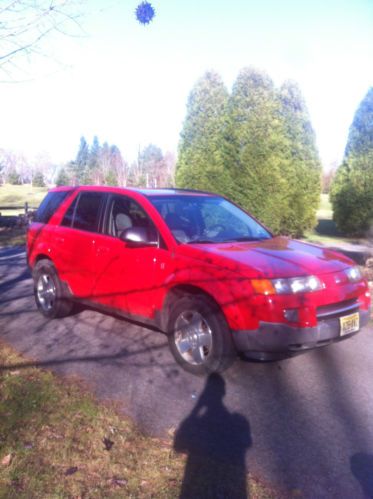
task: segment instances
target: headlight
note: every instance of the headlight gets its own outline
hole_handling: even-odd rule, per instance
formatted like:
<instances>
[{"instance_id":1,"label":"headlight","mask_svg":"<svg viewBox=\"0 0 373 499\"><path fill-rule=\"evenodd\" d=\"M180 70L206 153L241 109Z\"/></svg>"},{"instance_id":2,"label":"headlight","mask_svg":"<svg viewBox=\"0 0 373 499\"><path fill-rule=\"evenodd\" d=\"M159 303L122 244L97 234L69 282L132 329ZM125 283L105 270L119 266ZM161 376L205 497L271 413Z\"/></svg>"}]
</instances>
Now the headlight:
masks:
<instances>
[{"instance_id":1,"label":"headlight","mask_svg":"<svg viewBox=\"0 0 373 499\"><path fill-rule=\"evenodd\" d=\"M309 276L305 277L302 277L286 279L276 279L272 281L277 294L292 294L310 292L316 291L321 289L322 285L320 281L317 277L313 276Z\"/></svg>"},{"instance_id":2,"label":"headlight","mask_svg":"<svg viewBox=\"0 0 373 499\"><path fill-rule=\"evenodd\" d=\"M256 279L251 281L253 287L256 293L269 295L270 294L293 294L311 292L322 289L322 282L315 276L307 276L305 277L298 277L286 279L285 278L269 280L265 279Z\"/></svg>"},{"instance_id":3,"label":"headlight","mask_svg":"<svg viewBox=\"0 0 373 499\"><path fill-rule=\"evenodd\" d=\"M357 282L361 280L362 278L362 274L359 268L360 267L355 266L347 269L345 272L350 282Z\"/></svg>"}]
</instances>

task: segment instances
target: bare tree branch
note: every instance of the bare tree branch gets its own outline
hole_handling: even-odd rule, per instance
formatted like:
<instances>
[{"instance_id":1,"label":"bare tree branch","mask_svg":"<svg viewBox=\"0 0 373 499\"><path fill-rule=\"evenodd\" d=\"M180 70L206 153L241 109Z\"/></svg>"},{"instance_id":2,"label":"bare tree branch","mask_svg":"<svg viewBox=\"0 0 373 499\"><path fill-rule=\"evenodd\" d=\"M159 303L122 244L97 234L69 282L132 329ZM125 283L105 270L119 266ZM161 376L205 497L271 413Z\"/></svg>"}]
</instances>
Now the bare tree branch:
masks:
<instances>
[{"instance_id":1,"label":"bare tree branch","mask_svg":"<svg viewBox=\"0 0 373 499\"><path fill-rule=\"evenodd\" d=\"M47 38L51 38L54 33L58 35L76 36L81 30L79 22L81 14L79 9L85 0L16 0L8 1L0 0L0 71L12 80L14 73L14 61L18 61L26 56L45 55L41 50L45 45Z\"/></svg>"}]
</instances>

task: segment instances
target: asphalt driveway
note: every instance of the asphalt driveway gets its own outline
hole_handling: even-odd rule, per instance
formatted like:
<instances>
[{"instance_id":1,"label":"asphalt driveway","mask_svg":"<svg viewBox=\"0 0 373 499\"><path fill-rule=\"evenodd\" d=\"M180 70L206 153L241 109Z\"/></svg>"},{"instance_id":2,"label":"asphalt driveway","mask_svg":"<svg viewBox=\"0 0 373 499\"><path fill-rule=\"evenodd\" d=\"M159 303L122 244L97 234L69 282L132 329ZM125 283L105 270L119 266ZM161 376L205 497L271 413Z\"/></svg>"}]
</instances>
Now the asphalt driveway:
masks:
<instances>
[{"instance_id":1,"label":"asphalt driveway","mask_svg":"<svg viewBox=\"0 0 373 499\"><path fill-rule=\"evenodd\" d=\"M25 264L24 248L0 250L0 337L26 356L32 363L47 367L64 375L75 375L83 379L100 398L113 400L149 434L173 437L175 449L198 454L206 453L230 460L246 459L246 468L270 484L299 496L309 497L358 498L373 497L373 332L371 328L346 341L285 361L265 364L237 361L222 377L198 378L183 371L175 364L163 335L141 326L90 310L84 310L73 316L59 320L46 320L36 310L32 294L32 283ZM16 367L0 365L0 369Z\"/></svg>"}]
</instances>

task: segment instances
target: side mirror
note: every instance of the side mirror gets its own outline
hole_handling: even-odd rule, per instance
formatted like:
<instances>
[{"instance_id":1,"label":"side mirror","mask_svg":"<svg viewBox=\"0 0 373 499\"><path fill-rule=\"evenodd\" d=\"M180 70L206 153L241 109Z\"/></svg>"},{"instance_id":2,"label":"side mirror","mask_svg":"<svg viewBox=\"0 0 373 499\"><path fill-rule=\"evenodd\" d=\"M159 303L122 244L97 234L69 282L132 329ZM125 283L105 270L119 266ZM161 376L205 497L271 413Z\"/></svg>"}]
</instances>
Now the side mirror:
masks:
<instances>
[{"instance_id":1,"label":"side mirror","mask_svg":"<svg viewBox=\"0 0 373 499\"><path fill-rule=\"evenodd\" d=\"M126 243L128 247L138 248L141 247L153 247L158 246L158 238L157 234L155 230L151 228L137 227L131 227L124 230L120 235L120 239Z\"/></svg>"}]
</instances>

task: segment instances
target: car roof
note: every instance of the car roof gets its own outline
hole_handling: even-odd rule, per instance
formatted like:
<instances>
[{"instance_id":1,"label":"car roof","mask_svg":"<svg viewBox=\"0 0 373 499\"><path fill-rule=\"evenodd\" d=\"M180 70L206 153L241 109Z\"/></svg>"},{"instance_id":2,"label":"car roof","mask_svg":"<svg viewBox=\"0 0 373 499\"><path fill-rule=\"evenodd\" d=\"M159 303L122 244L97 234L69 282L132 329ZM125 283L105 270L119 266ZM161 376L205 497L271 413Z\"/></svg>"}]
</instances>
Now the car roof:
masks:
<instances>
[{"instance_id":1,"label":"car roof","mask_svg":"<svg viewBox=\"0 0 373 499\"><path fill-rule=\"evenodd\" d=\"M62 191L79 189L91 191L100 190L98 191L114 192L118 192L122 191L123 193L134 192L139 193L143 195L148 197L157 196L175 196L186 195L191 196L200 195L211 196L215 196L216 194L210 192L199 190L190 189L172 188L137 188L129 187L95 186L78 186L74 187L70 186L62 186L60 187L56 187L51 189L51 191Z\"/></svg>"}]
</instances>

